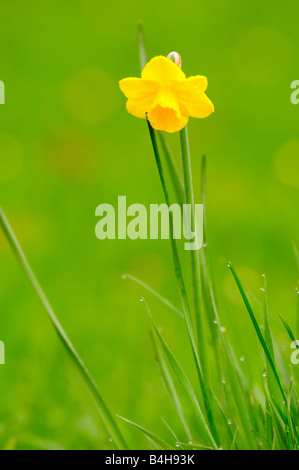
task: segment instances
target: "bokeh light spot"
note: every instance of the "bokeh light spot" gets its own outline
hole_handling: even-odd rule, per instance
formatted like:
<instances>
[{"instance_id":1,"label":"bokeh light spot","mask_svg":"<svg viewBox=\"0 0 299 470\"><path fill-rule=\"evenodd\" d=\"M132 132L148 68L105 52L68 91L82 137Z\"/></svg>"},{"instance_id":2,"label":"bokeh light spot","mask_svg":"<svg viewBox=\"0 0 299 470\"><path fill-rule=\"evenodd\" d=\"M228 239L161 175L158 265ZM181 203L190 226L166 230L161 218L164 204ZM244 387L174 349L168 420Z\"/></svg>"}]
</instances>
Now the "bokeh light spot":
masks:
<instances>
[{"instance_id":1,"label":"bokeh light spot","mask_svg":"<svg viewBox=\"0 0 299 470\"><path fill-rule=\"evenodd\" d=\"M96 124L107 120L113 115L117 107L118 97L118 91L117 80L106 71L98 68L89 68L80 71L73 76L65 85L63 95L65 105L69 113L79 121L88 124Z\"/></svg>"},{"instance_id":2,"label":"bokeh light spot","mask_svg":"<svg viewBox=\"0 0 299 470\"><path fill-rule=\"evenodd\" d=\"M232 56L233 66L237 75L242 82L249 85L269 85L277 82L287 75L290 67L295 56L294 46L291 40L285 35L279 31L265 26L256 25L244 30L237 39L232 51Z\"/></svg>"},{"instance_id":3,"label":"bokeh light spot","mask_svg":"<svg viewBox=\"0 0 299 470\"><path fill-rule=\"evenodd\" d=\"M78 130L66 128L55 130L47 140L44 147L45 165L49 168L51 172L65 179L82 181L83 180L89 180L96 172L103 161L103 156L99 150L97 143L91 138Z\"/></svg>"},{"instance_id":4,"label":"bokeh light spot","mask_svg":"<svg viewBox=\"0 0 299 470\"><path fill-rule=\"evenodd\" d=\"M21 145L17 139L12 135L8 133L4 132L0 132L0 156L1 154L0 163L0 182L4 182L13 180L17 175L22 168L24 159L23 154L23 149Z\"/></svg>"},{"instance_id":5,"label":"bokeh light spot","mask_svg":"<svg viewBox=\"0 0 299 470\"><path fill-rule=\"evenodd\" d=\"M274 160L274 170L275 174L279 181L287 185L292 187L299 188L299 139L295 139L286 142L278 149L275 155Z\"/></svg>"}]
</instances>

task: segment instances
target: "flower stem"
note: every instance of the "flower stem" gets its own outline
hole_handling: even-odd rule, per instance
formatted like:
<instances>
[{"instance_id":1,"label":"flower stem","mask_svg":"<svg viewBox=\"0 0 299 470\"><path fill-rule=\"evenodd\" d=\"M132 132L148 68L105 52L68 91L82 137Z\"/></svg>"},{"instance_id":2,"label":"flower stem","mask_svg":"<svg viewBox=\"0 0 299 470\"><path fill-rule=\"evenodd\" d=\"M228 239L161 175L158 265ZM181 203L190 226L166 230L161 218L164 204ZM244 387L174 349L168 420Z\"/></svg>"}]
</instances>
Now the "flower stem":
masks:
<instances>
[{"instance_id":1,"label":"flower stem","mask_svg":"<svg viewBox=\"0 0 299 470\"><path fill-rule=\"evenodd\" d=\"M59 337L70 356L85 384L103 420L110 435L118 448L122 450L126 450L127 446L123 437L113 417L102 398L95 383L89 373L85 365L77 352L71 342L55 314L46 296L36 278L15 235L2 209L0 207L0 225L18 261L23 269L45 309Z\"/></svg>"},{"instance_id":2,"label":"flower stem","mask_svg":"<svg viewBox=\"0 0 299 470\"><path fill-rule=\"evenodd\" d=\"M204 324L202 316L203 311L203 307L201 295L201 282L200 275L199 250L190 250L191 259L192 275L194 299L195 312L198 346L200 358L202 366L204 380L207 380L208 375L206 346L204 328ZM194 234L196 229L195 214L195 209L193 188L192 179L191 163L189 147L187 125L180 132L181 154L182 158L183 174L185 190L185 201L191 209L190 214L191 218L190 222L192 231Z\"/></svg>"},{"instance_id":3,"label":"flower stem","mask_svg":"<svg viewBox=\"0 0 299 470\"><path fill-rule=\"evenodd\" d=\"M183 276L177 244L173 234L173 216L171 211L169 211L170 236L175 272L175 273L178 286L180 299L185 319L194 359L205 406L212 432L216 441L218 442L218 437L216 427L214 422L210 400L210 393L206 386L203 375L201 362L197 350L195 337L193 331L193 325ZM158 146L156 134L148 120L147 121L149 130L153 149L165 199L167 206L170 207L170 201L162 166L160 154Z\"/></svg>"}]
</instances>

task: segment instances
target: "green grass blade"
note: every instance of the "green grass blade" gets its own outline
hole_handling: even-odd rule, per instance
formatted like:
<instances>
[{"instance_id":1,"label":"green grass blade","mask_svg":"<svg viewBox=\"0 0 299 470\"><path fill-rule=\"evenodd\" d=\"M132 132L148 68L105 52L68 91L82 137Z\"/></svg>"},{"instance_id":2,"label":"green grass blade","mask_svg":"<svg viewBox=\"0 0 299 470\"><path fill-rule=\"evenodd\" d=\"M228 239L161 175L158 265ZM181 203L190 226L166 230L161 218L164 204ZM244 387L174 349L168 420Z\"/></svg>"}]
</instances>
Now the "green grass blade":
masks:
<instances>
[{"instance_id":1,"label":"green grass blade","mask_svg":"<svg viewBox=\"0 0 299 470\"><path fill-rule=\"evenodd\" d=\"M236 440L239 429L239 427L236 427L234 435L230 448L232 450L237 450L236 444Z\"/></svg>"},{"instance_id":2,"label":"green grass blade","mask_svg":"<svg viewBox=\"0 0 299 470\"><path fill-rule=\"evenodd\" d=\"M143 24L141 20L139 20L138 23L138 30L139 50L139 54L141 70L143 69L147 62L147 55L145 45L143 28Z\"/></svg>"},{"instance_id":3,"label":"green grass blade","mask_svg":"<svg viewBox=\"0 0 299 470\"><path fill-rule=\"evenodd\" d=\"M139 279L129 274L124 274L121 279L130 279L144 288L152 294L162 302L169 308L174 311L178 314L183 318L184 318L184 316L182 312L177 308L168 300L162 296L157 292L149 286Z\"/></svg>"},{"instance_id":4,"label":"green grass blade","mask_svg":"<svg viewBox=\"0 0 299 470\"><path fill-rule=\"evenodd\" d=\"M281 314L279 314L279 317L283 324L288 335L292 341L293 342L295 342L296 348L298 348L299 350L299 345L297 343L295 336L287 322Z\"/></svg>"},{"instance_id":5,"label":"green grass blade","mask_svg":"<svg viewBox=\"0 0 299 470\"><path fill-rule=\"evenodd\" d=\"M180 384L188 400L195 415L202 427L210 443L214 449L218 448L216 443L202 412L193 389L185 373L165 342L160 333L145 302L144 301L147 311L148 315L158 339L164 351L166 356L175 376Z\"/></svg>"},{"instance_id":6,"label":"green grass blade","mask_svg":"<svg viewBox=\"0 0 299 470\"><path fill-rule=\"evenodd\" d=\"M191 433L187 424L182 406L177 393L176 388L174 384L163 356L160 350L158 342L154 333L153 327L151 322L149 322L149 330L150 336L152 343L156 361L160 372L162 381L169 396L174 405L177 412L179 416L184 429L189 440L191 439Z\"/></svg>"},{"instance_id":7,"label":"green grass blade","mask_svg":"<svg viewBox=\"0 0 299 470\"><path fill-rule=\"evenodd\" d=\"M259 340L263 348L272 370L284 401L286 402L286 396L284 391L277 371L273 360L265 341L257 321L253 312L250 305L244 290L233 266L229 262L229 267L232 273L245 305L248 312Z\"/></svg>"},{"instance_id":8,"label":"green grass blade","mask_svg":"<svg viewBox=\"0 0 299 470\"><path fill-rule=\"evenodd\" d=\"M127 449L127 446L123 437L114 419L102 398L95 383L91 377L85 365L75 349L56 316L46 296L36 278L14 233L2 209L0 207L0 225L18 261L23 269L47 313L64 347L69 354L89 391L107 429L113 440L119 449Z\"/></svg>"},{"instance_id":9,"label":"green grass blade","mask_svg":"<svg viewBox=\"0 0 299 470\"><path fill-rule=\"evenodd\" d=\"M198 443L194 441L191 441L187 443L177 442L178 445L182 445L186 447L191 447L196 449L205 450L215 450L212 447L206 446Z\"/></svg>"},{"instance_id":10,"label":"green grass blade","mask_svg":"<svg viewBox=\"0 0 299 470\"><path fill-rule=\"evenodd\" d=\"M266 382L265 383L265 391L267 400L269 405L269 409L272 417L273 425L280 448L287 449L289 448L289 443L288 436L286 430L286 418L281 410L273 398L270 394Z\"/></svg>"},{"instance_id":11,"label":"green grass blade","mask_svg":"<svg viewBox=\"0 0 299 470\"><path fill-rule=\"evenodd\" d=\"M264 328L265 342L267 346L273 360L274 365L276 366L274 347L271 329L269 310L268 306L267 287L266 274L263 275L264 283L263 291L264 297L264 302L263 306L264 316ZM266 369L269 391L276 401L278 401L280 396L280 392L278 387L277 382L271 367L266 356ZM268 412L266 415L267 441L271 442L273 438L272 431L272 426L270 417Z\"/></svg>"},{"instance_id":12,"label":"green grass blade","mask_svg":"<svg viewBox=\"0 0 299 470\"><path fill-rule=\"evenodd\" d=\"M297 246L294 241L292 242L295 255L295 256L297 263L299 269L299 251L297 247Z\"/></svg>"},{"instance_id":13,"label":"green grass blade","mask_svg":"<svg viewBox=\"0 0 299 470\"><path fill-rule=\"evenodd\" d=\"M140 430L143 434L149 438L162 450L173 450L175 446L172 446L167 442L156 435L149 431L145 428L121 416L117 415L115 415L119 418L135 427Z\"/></svg>"},{"instance_id":14,"label":"green grass blade","mask_svg":"<svg viewBox=\"0 0 299 470\"><path fill-rule=\"evenodd\" d=\"M176 445L176 448L178 445L177 443L179 440L176 434L169 424L168 424L166 420L161 417L161 419L165 426L173 437L175 441ZM183 450L184 450L183 446L181 445L179 445L180 449Z\"/></svg>"}]
</instances>

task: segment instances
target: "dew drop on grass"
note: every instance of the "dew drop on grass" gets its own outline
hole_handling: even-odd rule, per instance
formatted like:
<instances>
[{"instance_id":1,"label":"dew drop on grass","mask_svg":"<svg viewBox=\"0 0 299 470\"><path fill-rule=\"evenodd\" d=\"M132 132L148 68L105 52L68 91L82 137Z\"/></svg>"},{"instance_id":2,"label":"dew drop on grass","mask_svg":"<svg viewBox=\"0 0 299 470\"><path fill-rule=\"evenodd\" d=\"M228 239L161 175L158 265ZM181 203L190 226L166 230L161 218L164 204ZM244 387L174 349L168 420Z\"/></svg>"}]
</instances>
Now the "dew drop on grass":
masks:
<instances>
[{"instance_id":1,"label":"dew drop on grass","mask_svg":"<svg viewBox=\"0 0 299 470\"><path fill-rule=\"evenodd\" d=\"M241 362L244 362L245 361L245 357L243 355L240 359Z\"/></svg>"},{"instance_id":2,"label":"dew drop on grass","mask_svg":"<svg viewBox=\"0 0 299 470\"><path fill-rule=\"evenodd\" d=\"M224 327L220 327L220 331L223 332L227 331L226 330L226 328Z\"/></svg>"},{"instance_id":3,"label":"dew drop on grass","mask_svg":"<svg viewBox=\"0 0 299 470\"><path fill-rule=\"evenodd\" d=\"M228 425L231 425L232 423L229 419L228 421Z\"/></svg>"},{"instance_id":4,"label":"dew drop on grass","mask_svg":"<svg viewBox=\"0 0 299 470\"><path fill-rule=\"evenodd\" d=\"M267 373L265 371L262 376L265 378L266 376L267 378Z\"/></svg>"},{"instance_id":5,"label":"dew drop on grass","mask_svg":"<svg viewBox=\"0 0 299 470\"><path fill-rule=\"evenodd\" d=\"M214 324L217 324L218 323L217 320L214 320Z\"/></svg>"}]
</instances>

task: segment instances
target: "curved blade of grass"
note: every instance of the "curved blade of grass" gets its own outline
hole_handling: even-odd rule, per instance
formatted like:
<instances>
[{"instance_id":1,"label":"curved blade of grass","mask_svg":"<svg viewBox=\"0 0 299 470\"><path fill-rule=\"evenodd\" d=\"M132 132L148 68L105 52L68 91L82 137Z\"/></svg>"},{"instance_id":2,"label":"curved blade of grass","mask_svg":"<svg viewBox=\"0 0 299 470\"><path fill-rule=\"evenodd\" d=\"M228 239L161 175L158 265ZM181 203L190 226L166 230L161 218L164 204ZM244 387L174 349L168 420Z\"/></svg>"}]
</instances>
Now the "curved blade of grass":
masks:
<instances>
[{"instance_id":1,"label":"curved blade of grass","mask_svg":"<svg viewBox=\"0 0 299 470\"><path fill-rule=\"evenodd\" d=\"M292 242L294 251L298 267L299 269L299 251L297 247L297 246L293 240Z\"/></svg>"},{"instance_id":2,"label":"curved blade of grass","mask_svg":"<svg viewBox=\"0 0 299 470\"><path fill-rule=\"evenodd\" d=\"M232 442L230 448L232 450L237 450L236 441L237 436L239 429L239 427L236 427L236 428Z\"/></svg>"},{"instance_id":3,"label":"curved blade of grass","mask_svg":"<svg viewBox=\"0 0 299 470\"><path fill-rule=\"evenodd\" d=\"M184 318L184 316L182 312L173 305L170 301L163 297L157 292L149 286L139 279L129 274L124 274L121 279L129 279L133 281L143 287L147 290L162 302L172 310L179 314L180 316Z\"/></svg>"},{"instance_id":4,"label":"curved blade of grass","mask_svg":"<svg viewBox=\"0 0 299 470\"><path fill-rule=\"evenodd\" d=\"M296 404L295 419L293 416L290 409L291 405L291 397L293 389L293 381L291 377L289 388L289 394L288 399L286 402L288 405L288 412L289 410L288 416L290 424L290 426L292 430L294 435L294 439L296 440L297 444L299 444L299 435L296 424L298 420L297 400L296 399ZM295 345L298 350L299 348L298 342L296 339L290 327L286 321L280 313L279 316L285 328L287 333L292 341Z\"/></svg>"},{"instance_id":5,"label":"curved blade of grass","mask_svg":"<svg viewBox=\"0 0 299 470\"><path fill-rule=\"evenodd\" d=\"M165 426L173 437L175 441L176 445L177 448L177 443L179 439L178 438L174 431L173 430L170 426L166 421L166 420L161 417L161 419ZM183 450L184 450L183 446L181 445L179 445L180 449Z\"/></svg>"},{"instance_id":6,"label":"curved blade of grass","mask_svg":"<svg viewBox=\"0 0 299 470\"><path fill-rule=\"evenodd\" d=\"M145 435L149 438L162 450L172 450L175 448L174 447L156 435L149 431L145 428L123 417L119 415L116 415L117 417L130 424L138 429Z\"/></svg>"},{"instance_id":7,"label":"curved blade of grass","mask_svg":"<svg viewBox=\"0 0 299 470\"><path fill-rule=\"evenodd\" d=\"M145 45L143 29L143 24L141 20L139 20L137 24L138 28L138 32L139 50L139 55L141 71L143 69L147 62L147 55Z\"/></svg>"},{"instance_id":8,"label":"curved blade of grass","mask_svg":"<svg viewBox=\"0 0 299 470\"><path fill-rule=\"evenodd\" d=\"M269 404L269 409L272 417L273 423L274 428L276 432L276 436L278 440L279 444L281 448L288 449L289 447L288 433L286 431L286 420L284 414L270 394L266 382L265 387L266 398Z\"/></svg>"},{"instance_id":9,"label":"curved blade of grass","mask_svg":"<svg viewBox=\"0 0 299 470\"><path fill-rule=\"evenodd\" d=\"M149 318L153 326L155 332L164 351L170 365L187 398L196 417L200 423L209 441L215 450L218 448L213 436L206 422L203 414L200 407L193 389L185 373L176 359L168 347L161 335L153 319L149 309L143 298Z\"/></svg>"},{"instance_id":10,"label":"curved blade of grass","mask_svg":"<svg viewBox=\"0 0 299 470\"><path fill-rule=\"evenodd\" d=\"M182 445L186 447L191 447L200 449L205 450L214 450L213 448L208 446L202 445L194 441L191 441L187 443L178 442L175 444L180 445Z\"/></svg>"},{"instance_id":11,"label":"curved blade of grass","mask_svg":"<svg viewBox=\"0 0 299 470\"><path fill-rule=\"evenodd\" d=\"M23 269L47 313L63 345L73 361L89 392L98 410L107 429L113 440L119 449L127 449L127 446L123 437L114 419L101 396L95 383L91 377L85 365L75 349L56 316L46 296L36 278L12 229L2 209L0 207L0 225L18 261Z\"/></svg>"},{"instance_id":12,"label":"curved blade of grass","mask_svg":"<svg viewBox=\"0 0 299 470\"><path fill-rule=\"evenodd\" d=\"M202 274L201 278L202 282L202 290L207 316L215 350L217 357L219 357L219 337L220 339L218 320L216 299L215 292L216 292L214 279L212 271L211 261L209 252L207 232L206 209L206 156L203 154L201 168L201 187L202 193L203 215L203 249L200 250L200 262L202 270Z\"/></svg>"},{"instance_id":13,"label":"curved blade of grass","mask_svg":"<svg viewBox=\"0 0 299 470\"><path fill-rule=\"evenodd\" d=\"M151 322L149 322L149 331L154 351L155 357L161 376L162 381L169 396L174 405L182 423L184 429L189 440L191 439L191 433L187 424L181 404L174 384L163 356L160 350L158 342L154 333L153 327Z\"/></svg>"},{"instance_id":14,"label":"curved blade of grass","mask_svg":"<svg viewBox=\"0 0 299 470\"><path fill-rule=\"evenodd\" d=\"M296 348L298 348L299 350L299 346L295 337L295 336L287 322L281 314L278 314L279 317L283 324L288 335L292 341L293 342L295 342Z\"/></svg>"},{"instance_id":15,"label":"curved blade of grass","mask_svg":"<svg viewBox=\"0 0 299 470\"><path fill-rule=\"evenodd\" d=\"M284 401L286 402L286 397L277 371L271 355L264 339L257 321L249 303L247 297L239 279L231 263L229 263L229 267L232 273L238 288L250 317L257 335L260 342L263 348L270 365L279 388Z\"/></svg>"},{"instance_id":16,"label":"curved blade of grass","mask_svg":"<svg viewBox=\"0 0 299 470\"><path fill-rule=\"evenodd\" d=\"M263 277L264 281L264 286L263 290L264 296L264 303L263 307L264 313L264 328L265 342L268 348L270 354L273 359L273 362L276 368L275 354L273 340L271 330L269 310L268 306L267 289L267 285L266 276L264 273ZM266 365L267 379L270 393L278 402L280 394L276 380L271 367L266 356ZM268 442L272 441L273 437L271 433L271 424L268 419L269 415L266 415L266 422L268 438Z\"/></svg>"}]
</instances>

